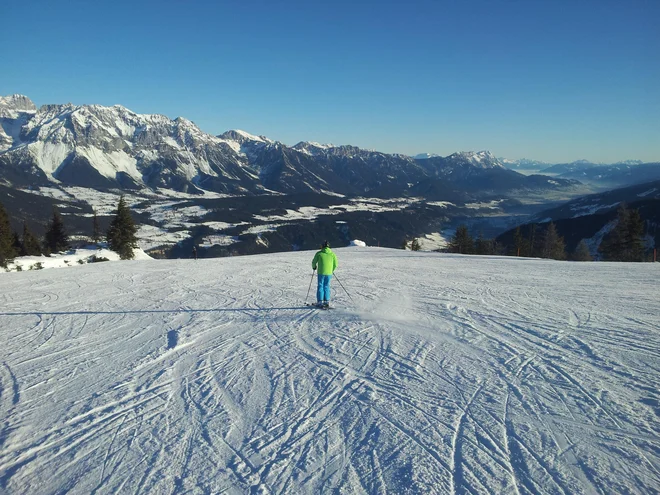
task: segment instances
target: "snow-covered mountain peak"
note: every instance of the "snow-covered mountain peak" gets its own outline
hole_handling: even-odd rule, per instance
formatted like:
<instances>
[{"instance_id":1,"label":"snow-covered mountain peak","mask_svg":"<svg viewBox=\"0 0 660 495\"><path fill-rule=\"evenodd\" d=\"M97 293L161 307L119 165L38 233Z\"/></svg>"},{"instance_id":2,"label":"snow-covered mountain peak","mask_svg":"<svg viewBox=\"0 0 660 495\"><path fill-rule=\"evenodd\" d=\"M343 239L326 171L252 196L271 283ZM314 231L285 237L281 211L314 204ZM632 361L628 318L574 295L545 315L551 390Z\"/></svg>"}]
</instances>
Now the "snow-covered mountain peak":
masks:
<instances>
[{"instance_id":1,"label":"snow-covered mountain peak","mask_svg":"<svg viewBox=\"0 0 660 495\"><path fill-rule=\"evenodd\" d=\"M109 108L115 108L120 111L124 111L130 113L136 113L131 110L120 104L117 104L113 105Z\"/></svg>"},{"instance_id":2,"label":"snow-covered mountain peak","mask_svg":"<svg viewBox=\"0 0 660 495\"><path fill-rule=\"evenodd\" d=\"M179 116L180 117L177 117L172 121L176 123L176 124L198 128L194 122L183 117Z\"/></svg>"},{"instance_id":3,"label":"snow-covered mountain peak","mask_svg":"<svg viewBox=\"0 0 660 495\"><path fill-rule=\"evenodd\" d=\"M37 109L34 103L26 96L19 94L14 94L12 95L4 96L0 96L0 106L5 107L11 107L19 110L28 111L36 111Z\"/></svg>"},{"instance_id":4,"label":"snow-covered mountain peak","mask_svg":"<svg viewBox=\"0 0 660 495\"><path fill-rule=\"evenodd\" d=\"M579 159L574 161L567 165L569 165L574 167L583 168L588 168L597 167L603 165L605 165L605 163L599 162L593 162L589 160L585 159Z\"/></svg>"},{"instance_id":5,"label":"snow-covered mountain peak","mask_svg":"<svg viewBox=\"0 0 660 495\"><path fill-rule=\"evenodd\" d=\"M15 94L4 97L0 96L0 118L5 118L16 119L22 113L35 113L37 109L34 103L26 96L18 94Z\"/></svg>"},{"instance_id":6,"label":"snow-covered mountain peak","mask_svg":"<svg viewBox=\"0 0 660 495\"><path fill-rule=\"evenodd\" d=\"M175 138L184 134L198 141L218 141L214 137L201 131L193 122L181 117L174 120L159 114L138 114L120 105L108 107L100 105L81 105L66 104L62 105L44 105L25 126L24 131L28 137L47 142L51 141L69 143L73 146L94 146L109 152L123 149L128 145L156 146L160 143L169 142L168 138Z\"/></svg>"},{"instance_id":7,"label":"snow-covered mountain peak","mask_svg":"<svg viewBox=\"0 0 660 495\"><path fill-rule=\"evenodd\" d=\"M640 165L644 163L642 160L623 160L625 161L620 161L615 163L614 165Z\"/></svg>"},{"instance_id":8,"label":"snow-covered mountain peak","mask_svg":"<svg viewBox=\"0 0 660 495\"><path fill-rule=\"evenodd\" d=\"M249 161L256 156L259 152L272 147L276 148L282 144L263 135L257 136L239 129L227 131L216 138L222 141L243 159L247 159Z\"/></svg>"},{"instance_id":9,"label":"snow-covered mountain peak","mask_svg":"<svg viewBox=\"0 0 660 495\"><path fill-rule=\"evenodd\" d=\"M234 130L230 130L218 136L220 138L224 140L237 142L242 145L247 143L251 143L272 144L276 142L264 136L257 136L249 133L245 131L238 129Z\"/></svg>"},{"instance_id":10,"label":"snow-covered mountain peak","mask_svg":"<svg viewBox=\"0 0 660 495\"><path fill-rule=\"evenodd\" d=\"M536 160L529 159L525 158L519 159L512 159L500 157L497 159L503 164L509 168L514 169L540 169L545 168L551 166L551 164L547 162Z\"/></svg>"},{"instance_id":11,"label":"snow-covered mountain peak","mask_svg":"<svg viewBox=\"0 0 660 495\"><path fill-rule=\"evenodd\" d=\"M238 129L236 129L235 132L240 135L249 140L256 141L265 141L265 139L259 136L256 136L249 133L245 131Z\"/></svg>"},{"instance_id":12,"label":"snow-covered mountain peak","mask_svg":"<svg viewBox=\"0 0 660 495\"><path fill-rule=\"evenodd\" d=\"M291 193L314 191L360 194L379 188L388 192L405 190L429 177L440 177L457 183L469 179L473 185L478 172L503 166L489 151L455 153L449 157L416 161L408 156L384 153L348 145L339 146L310 141L291 146L238 129L216 136L204 132L193 122L183 117L174 119L158 114L138 114L120 105L76 105L69 103L59 105L44 105L36 111L21 114L21 119L0 119L0 176L16 184L48 183L53 181L68 185L99 188L159 188L198 194L204 191L239 194L268 190ZM35 108L29 100L16 96L1 99L5 107Z\"/></svg>"},{"instance_id":13,"label":"snow-covered mountain peak","mask_svg":"<svg viewBox=\"0 0 660 495\"><path fill-rule=\"evenodd\" d=\"M21 130L23 126L37 111L36 107L30 99L23 95L16 94L4 97L0 97L0 152L7 150L21 143L20 136Z\"/></svg>"},{"instance_id":14,"label":"snow-covered mountain peak","mask_svg":"<svg viewBox=\"0 0 660 495\"><path fill-rule=\"evenodd\" d=\"M194 122L183 117L178 117L172 121L174 128L179 132L185 132L189 134L199 140L205 141L209 140L216 141L217 139L216 137L206 133L199 128Z\"/></svg>"},{"instance_id":15,"label":"snow-covered mountain peak","mask_svg":"<svg viewBox=\"0 0 660 495\"><path fill-rule=\"evenodd\" d=\"M237 170L230 172L225 167L235 167L240 161L236 149L225 141L202 131L190 120L180 117L174 120L160 114L138 114L120 105L76 105L70 103L61 105L44 105L21 122L14 120L11 127L1 118L0 153L8 153L6 160L27 163L35 170L42 170L47 178L90 187L104 187L128 184L132 187L148 185L186 191L204 177L226 177L238 183L243 179L249 182L250 173Z\"/></svg>"},{"instance_id":16,"label":"snow-covered mountain peak","mask_svg":"<svg viewBox=\"0 0 660 495\"><path fill-rule=\"evenodd\" d=\"M440 157L440 155L436 154L425 153L421 153L414 156L412 157L415 159L426 159Z\"/></svg>"},{"instance_id":17,"label":"snow-covered mountain peak","mask_svg":"<svg viewBox=\"0 0 660 495\"><path fill-rule=\"evenodd\" d=\"M471 165L476 167L485 169L490 168L504 168L503 164L489 151L484 151L475 152L471 151L457 152L447 157L447 158L457 162Z\"/></svg>"},{"instance_id":18,"label":"snow-covered mountain peak","mask_svg":"<svg viewBox=\"0 0 660 495\"><path fill-rule=\"evenodd\" d=\"M293 148L299 151L309 155L314 156L336 147L335 145L331 144L322 144L317 142L309 141L303 141L305 142L300 142L293 146Z\"/></svg>"}]
</instances>

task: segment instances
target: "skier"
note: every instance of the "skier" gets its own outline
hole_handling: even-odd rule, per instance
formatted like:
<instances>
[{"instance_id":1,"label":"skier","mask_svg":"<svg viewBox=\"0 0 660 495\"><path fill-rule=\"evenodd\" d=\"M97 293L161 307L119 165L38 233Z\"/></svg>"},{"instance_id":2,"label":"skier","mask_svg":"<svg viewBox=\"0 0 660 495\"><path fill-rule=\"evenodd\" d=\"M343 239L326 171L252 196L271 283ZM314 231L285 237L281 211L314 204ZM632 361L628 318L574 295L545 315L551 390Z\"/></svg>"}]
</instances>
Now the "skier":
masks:
<instances>
[{"instance_id":1,"label":"skier","mask_svg":"<svg viewBox=\"0 0 660 495\"><path fill-rule=\"evenodd\" d=\"M197 260L197 249L195 245L193 245L192 252L192 253L194 260Z\"/></svg>"},{"instance_id":2,"label":"skier","mask_svg":"<svg viewBox=\"0 0 660 495\"><path fill-rule=\"evenodd\" d=\"M336 255L330 249L328 241L324 241L320 251L315 254L312 263L312 267L315 272L318 266L317 306L322 308L329 308L330 294L330 281L332 274L338 265Z\"/></svg>"}]
</instances>

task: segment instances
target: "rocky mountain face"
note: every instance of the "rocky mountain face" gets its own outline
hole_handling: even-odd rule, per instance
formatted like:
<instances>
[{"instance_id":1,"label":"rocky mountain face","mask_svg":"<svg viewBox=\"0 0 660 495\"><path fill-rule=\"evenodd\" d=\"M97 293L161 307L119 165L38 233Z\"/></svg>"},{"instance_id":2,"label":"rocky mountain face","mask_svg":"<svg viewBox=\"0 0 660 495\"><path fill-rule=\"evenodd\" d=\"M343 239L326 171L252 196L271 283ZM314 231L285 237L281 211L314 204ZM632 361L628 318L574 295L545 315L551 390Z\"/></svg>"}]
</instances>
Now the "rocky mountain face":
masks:
<instances>
[{"instance_id":1,"label":"rocky mountain face","mask_svg":"<svg viewBox=\"0 0 660 495\"><path fill-rule=\"evenodd\" d=\"M439 157L417 160L432 177L438 178L450 183L462 190L471 192L482 191L495 191L501 193L524 190L553 190L571 187L577 185L578 181L566 180L554 180L549 177L539 175L525 176L505 167L503 163L491 153L486 151L479 152L464 152L452 154L447 157Z\"/></svg>"},{"instance_id":2,"label":"rocky mountain face","mask_svg":"<svg viewBox=\"0 0 660 495\"><path fill-rule=\"evenodd\" d=\"M33 102L26 96L16 94L5 97L0 96L0 118L13 118L17 115L24 112L31 113L35 113L37 109Z\"/></svg>"},{"instance_id":3,"label":"rocky mountain face","mask_svg":"<svg viewBox=\"0 0 660 495\"><path fill-rule=\"evenodd\" d=\"M15 145L20 143L19 138L21 129L27 122L37 111L36 107L30 99L21 95L13 95L6 97L0 97L0 152L8 149Z\"/></svg>"},{"instance_id":4,"label":"rocky mountain face","mask_svg":"<svg viewBox=\"0 0 660 495\"><path fill-rule=\"evenodd\" d=\"M0 153L0 162L3 177L13 182L42 183L54 180L65 184L89 187L152 188L162 187L187 192L195 192L205 188L223 192L243 193L258 190L253 171L247 170L230 143L204 133L191 122L181 117L173 120L161 115L139 115L121 106L105 107L97 105L67 105L45 105L25 119L12 146ZM21 123L15 121L14 128Z\"/></svg>"},{"instance_id":5,"label":"rocky mountain face","mask_svg":"<svg viewBox=\"0 0 660 495\"><path fill-rule=\"evenodd\" d=\"M523 188L538 189L555 189L573 186L574 180L530 179L506 169L490 152L463 152L444 157L415 158L364 150L353 146L338 146L304 142L291 147L264 137L236 130L213 136L202 131L192 122L180 117L173 120L163 115L141 115L119 105L108 107L97 105L45 105L38 109L23 95L0 98L0 179L15 186L45 185L52 182L93 188L154 189L162 188L196 194L208 191L232 194L257 194L271 192L294 194L312 192L382 196L405 195L415 190L444 191L438 196L457 189L497 192Z\"/></svg>"}]
</instances>

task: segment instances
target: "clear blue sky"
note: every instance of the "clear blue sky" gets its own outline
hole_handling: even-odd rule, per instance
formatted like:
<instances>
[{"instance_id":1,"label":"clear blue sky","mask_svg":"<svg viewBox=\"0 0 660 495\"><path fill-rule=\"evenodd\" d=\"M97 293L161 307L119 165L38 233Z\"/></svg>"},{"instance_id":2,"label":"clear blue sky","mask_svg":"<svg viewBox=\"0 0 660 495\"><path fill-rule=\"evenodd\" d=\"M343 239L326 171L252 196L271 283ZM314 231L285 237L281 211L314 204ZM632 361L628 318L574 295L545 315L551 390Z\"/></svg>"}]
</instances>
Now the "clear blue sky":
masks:
<instances>
[{"instance_id":1,"label":"clear blue sky","mask_svg":"<svg viewBox=\"0 0 660 495\"><path fill-rule=\"evenodd\" d=\"M237 128L292 144L303 140L348 144L393 153L435 153L446 155L459 150L490 150L498 156L561 162L582 158L608 162L624 159L660 161L660 0L491 0L247 1L85 1L4 1L2 7L0 95L23 93L36 103L121 104L137 112L187 117L212 135Z\"/></svg>"}]
</instances>

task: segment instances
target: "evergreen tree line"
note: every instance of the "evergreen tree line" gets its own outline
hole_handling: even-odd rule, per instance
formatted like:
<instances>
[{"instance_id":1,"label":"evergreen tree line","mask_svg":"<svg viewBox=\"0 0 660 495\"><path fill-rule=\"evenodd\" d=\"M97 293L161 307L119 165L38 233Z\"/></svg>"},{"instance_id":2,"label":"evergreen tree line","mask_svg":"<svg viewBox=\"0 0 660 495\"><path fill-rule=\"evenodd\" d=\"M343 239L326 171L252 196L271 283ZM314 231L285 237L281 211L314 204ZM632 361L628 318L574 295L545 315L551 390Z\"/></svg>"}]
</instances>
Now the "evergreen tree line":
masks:
<instances>
[{"instance_id":1,"label":"evergreen tree line","mask_svg":"<svg viewBox=\"0 0 660 495\"><path fill-rule=\"evenodd\" d=\"M421 245L418 238L414 238L410 239L406 237L403 241L402 248L403 250L409 249L413 251L417 251L421 250Z\"/></svg>"},{"instance_id":2,"label":"evergreen tree line","mask_svg":"<svg viewBox=\"0 0 660 495\"><path fill-rule=\"evenodd\" d=\"M0 266L6 267L7 262L18 256L39 256L43 254L48 255L69 249L70 245L69 238L62 218L56 207L53 208L53 214L42 241L30 230L27 221L23 222L22 236L12 230L9 216L3 204L0 202ZM119 201L117 211L105 236L109 248L119 254L121 259L130 259L134 257L133 249L137 247L137 228L130 214L130 210L122 196ZM91 241L98 245L102 238L99 220L94 211Z\"/></svg>"},{"instance_id":3,"label":"evergreen tree line","mask_svg":"<svg viewBox=\"0 0 660 495\"><path fill-rule=\"evenodd\" d=\"M560 260L564 260L568 259L564 238L558 234L556 227L553 221L546 225L531 224L524 232L519 225L514 234L513 245L508 249L506 254L513 256L537 257ZM591 260L588 247L583 239L578 247L580 248L570 256L571 259L576 260L577 252L580 252L581 261Z\"/></svg>"},{"instance_id":4,"label":"evergreen tree line","mask_svg":"<svg viewBox=\"0 0 660 495\"><path fill-rule=\"evenodd\" d=\"M465 254L503 255L546 258L560 260L593 261L587 241L582 239L571 254L567 253L564 238L558 234L554 221L547 224L531 224L525 227L517 227L513 237L513 246L503 246L492 239L484 239L481 234L474 240L466 225L460 225L446 248L446 252ZM603 260L610 261L640 262L651 259L644 246L644 223L638 209L630 210L625 203L620 203L613 228L600 244L599 252Z\"/></svg>"},{"instance_id":5,"label":"evergreen tree line","mask_svg":"<svg viewBox=\"0 0 660 495\"><path fill-rule=\"evenodd\" d=\"M517 227L514 234L513 245L507 246L500 243L493 239L484 238L481 232L475 240L465 225L460 225L451 239L446 249L447 252L463 254L492 255L534 257L561 260L571 259L577 261L588 261L592 260L586 241L582 240L578 245L575 251L569 256L567 255L564 238L558 234L554 221L545 226L532 224L525 229Z\"/></svg>"},{"instance_id":6,"label":"evergreen tree line","mask_svg":"<svg viewBox=\"0 0 660 495\"><path fill-rule=\"evenodd\" d=\"M638 209L630 210L625 203L621 203L618 208L614 226L601 242L599 248L599 253L602 260L611 261L642 262L649 258L644 245L644 223ZM582 239L576 247L574 252L567 256L564 240L557 233L554 223L550 223L544 230L536 224L531 224L523 234L520 227L515 230L513 250L508 253L512 255L558 259L570 259L576 261L589 261L593 259L586 241Z\"/></svg>"},{"instance_id":7,"label":"evergreen tree line","mask_svg":"<svg viewBox=\"0 0 660 495\"><path fill-rule=\"evenodd\" d=\"M451 253L485 255L494 255L503 254L503 247L494 239L484 238L481 231L476 239L471 235L466 225L459 225L456 230L447 247L446 251Z\"/></svg>"},{"instance_id":8,"label":"evergreen tree line","mask_svg":"<svg viewBox=\"0 0 660 495\"><path fill-rule=\"evenodd\" d=\"M500 244L493 239L485 239L481 233L479 235L477 239L473 239L465 225L461 225L457 229L456 233L445 251L454 253L487 255L502 254L502 250ZM407 238L403 240L402 248L417 251L421 250L421 244L418 238L412 238L412 240Z\"/></svg>"},{"instance_id":9,"label":"evergreen tree line","mask_svg":"<svg viewBox=\"0 0 660 495\"><path fill-rule=\"evenodd\" d=\"M0 202L0 266L6 266L6 262L17 256L39 256L43 254L49 255L49 254L65 250L69 248L69 239L64 226L61 216L56 208L53 208L53 214L44 237L41 241L29 228L27 221L23 222L22 236L11 229L10 220L4 205Z\"/></svg>"}]
</instances>

